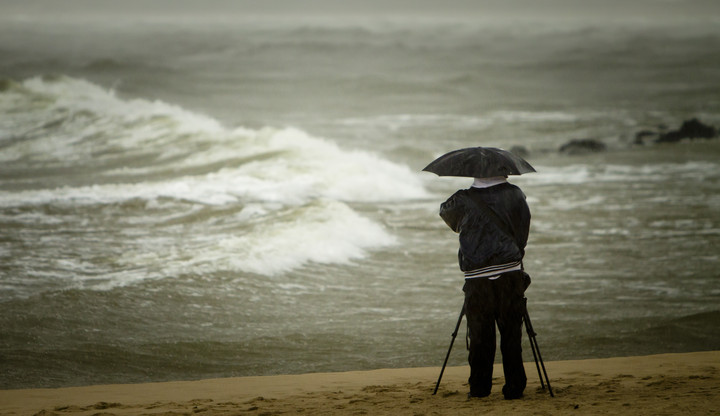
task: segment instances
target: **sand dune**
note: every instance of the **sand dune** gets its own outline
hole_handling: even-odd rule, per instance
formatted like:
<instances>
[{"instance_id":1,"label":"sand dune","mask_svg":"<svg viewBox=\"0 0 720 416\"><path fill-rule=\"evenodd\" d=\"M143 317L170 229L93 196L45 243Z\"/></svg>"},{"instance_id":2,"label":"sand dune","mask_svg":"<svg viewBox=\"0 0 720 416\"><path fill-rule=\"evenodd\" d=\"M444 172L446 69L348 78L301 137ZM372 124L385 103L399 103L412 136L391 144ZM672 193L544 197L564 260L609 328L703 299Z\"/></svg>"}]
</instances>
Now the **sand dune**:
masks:
<instances>
[{"instance_id":1,"label":"sand dune","mask_svg":"<svg viewBox=\"0 0 720 416\"><path fill-rule=\"evenodd\" d=\"M77 387L53 389L0 390L0 415L263 415L296 414L319 415L468 415L472 414L511 415L523 414L546 415L630 414L635 415L707 415L720 414L720 351L694 353L551 362L546 363L555 398L541 389L534 363L526 363L529 383L524 399L505 401L500 391L503 382L501 366L496 366L493 392L488 398L468 400L466 380L469 371L467 367L452 367L447 369L437 395L431 395L440 368L386 369L354 372L215 379L197 381Z\"/></svg>"}]
</instances>

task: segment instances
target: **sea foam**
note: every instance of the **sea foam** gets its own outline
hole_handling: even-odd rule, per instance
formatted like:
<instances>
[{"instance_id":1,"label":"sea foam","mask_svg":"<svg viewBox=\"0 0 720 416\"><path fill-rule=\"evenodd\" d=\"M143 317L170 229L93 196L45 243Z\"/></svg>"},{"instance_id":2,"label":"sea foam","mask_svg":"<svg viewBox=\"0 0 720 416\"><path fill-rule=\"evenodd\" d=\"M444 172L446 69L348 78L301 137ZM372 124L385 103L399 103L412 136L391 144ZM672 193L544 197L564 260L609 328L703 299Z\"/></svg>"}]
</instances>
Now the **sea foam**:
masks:
<instances>
[{"instance_id":1,"label":"sea foam","mask_svg":"<svg viewBox=\"0 0 720 416\"><path fill-rule=\"evenodd\" d=\"M313 136L297 128L226 128L213 118L158 101L118 98L115 93L83 80L66 77L50 78L34 78L0 96L0 106L22 110L24 116L3 126L5 137L20 137L5 146L0 159L7 163L41 171L49 165L71 167L81 164L94 165L109 184L76 185L71 182L56 188L5 196L3 203L37 203L43 199L55 201L69 199L77 202L104 203L130 198L156 198L160 196L183 198L209 203L226 203L243 199L301 203L320 197L350 201L392 201L427 197L420 176L406 166L393 163L369 152L342 149L333 141Z\"/></svg>"},{"instance_id":2,"label":"sea foam","mask_svg":"<svg viewBox=\"0 0 720 416\"><path fill-rule=\"evenodd\" d=\"M23 115L3 123L4 150L0 159L9 167L30 173L25 177L9 179L0 194L0 208L47 206L89 212L122 212L122 218L111 215L99 226L112 229L138 223L155 229L135 229L123 255L114 261L118 270L70 270L68 275L76 284L103 289L190 272L207 274L219 270L275 275L312 263L344 263L364 257L368 251L394 244L398 241L383 225L355 211L350 203L399 202L429 197L419 173L367 151L343 149L334 142L293 127L227 128L211 117L170 104L138 98L120 98L117 93L80 79L61 76L29 79L12 85L0 95L0 109L13 109ZM192 230L202 230L173 238L167 227L168 217ZM82 239L84 219L66 216L64 227L79 230L73 238ZM186 215L201 210L192 206L229 207L212 211L226 214ZM212 228L217 221L229 224L226 228ZM74 172L66 177L57 174L58 170ZM55 186L45 186L47 176ZM157 232L171 237L155 238ZM26 189L17 183L31 184ZM123 210L111 209L122 204ZM212 215L229 215L220 219Z\"/></svg>"}]
</instances>

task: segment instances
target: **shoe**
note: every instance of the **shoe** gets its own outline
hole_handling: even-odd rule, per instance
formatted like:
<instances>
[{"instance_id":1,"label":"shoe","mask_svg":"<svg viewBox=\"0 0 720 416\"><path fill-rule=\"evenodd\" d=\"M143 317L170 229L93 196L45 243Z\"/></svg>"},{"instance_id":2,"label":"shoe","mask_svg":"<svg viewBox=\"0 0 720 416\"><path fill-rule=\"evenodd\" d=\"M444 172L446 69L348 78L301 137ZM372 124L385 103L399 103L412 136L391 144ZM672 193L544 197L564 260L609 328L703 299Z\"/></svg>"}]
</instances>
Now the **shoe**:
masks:
<instances>
[{"instance_id":1,"label":"shoe","mask_svg":"<svg viewBox=\"0 0 720 416\"><path fill-rule=\"evenodd\" d=\"M522 398L523 396L524 387L521 389L514 388L508 385L504 385L502 390L504 398L507 400L513 400Z\"/></svg>"},{"instance_id":2,"label":"shoe","mask_svg":"<svg viewBox=\"0 0 720 416\"><path fill-rule=\"evenodd\" d=\"M468 392L467 397L468 399L475 398L482 398L486 397L490 395L490 392L477 394L477 393Z\"/></svg>"}]
</instances>

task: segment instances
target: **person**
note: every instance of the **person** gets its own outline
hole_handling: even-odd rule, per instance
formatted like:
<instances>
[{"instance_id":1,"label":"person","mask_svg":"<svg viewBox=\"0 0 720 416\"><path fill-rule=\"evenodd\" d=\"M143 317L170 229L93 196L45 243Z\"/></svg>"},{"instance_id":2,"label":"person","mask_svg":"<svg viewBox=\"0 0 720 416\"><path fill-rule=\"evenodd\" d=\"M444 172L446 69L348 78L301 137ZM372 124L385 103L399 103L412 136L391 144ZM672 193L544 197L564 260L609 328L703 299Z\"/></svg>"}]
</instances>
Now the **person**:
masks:
<instances>
[{"instance_id":1,"label":"person","mask_svg":"<svg viewBox=\"0 0 720 416\"><path fill-rule=\"evenodd\" d=\"M459 246L458 257L460 268L466 276L463 290L465 297L464 310L468 325L470 377L468 397L485 397L491 393L493 366L496 349L496 322L501 338L500 345L505 382L502 391L506 400L522 398L527 380L523 364L521 343L522 333L522 321L525 309L524 293L530 282L530 277L523 271L522 262L528 238L531 214L525 196L520 188L508 182L506 176L488 178L476 178L470 188L458 191L441 204L440 216L451 229L459 234Z\"/></svg>"}]
</instances>

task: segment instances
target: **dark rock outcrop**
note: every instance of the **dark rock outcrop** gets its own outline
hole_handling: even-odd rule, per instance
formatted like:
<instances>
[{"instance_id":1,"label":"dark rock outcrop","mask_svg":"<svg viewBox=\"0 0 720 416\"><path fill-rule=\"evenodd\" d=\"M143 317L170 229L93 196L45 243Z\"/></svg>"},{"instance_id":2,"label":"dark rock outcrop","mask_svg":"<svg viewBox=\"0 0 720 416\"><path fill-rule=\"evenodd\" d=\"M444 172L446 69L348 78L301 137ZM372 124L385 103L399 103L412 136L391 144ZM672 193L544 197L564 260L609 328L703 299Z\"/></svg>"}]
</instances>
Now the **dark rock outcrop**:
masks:
<instances>
[{"instance_id":1,"label":"dark rock outcrop","mask_svg":"<svg viewBox=\"0 0 720 416\"><path fill-rule=\"evenodd\" d=\"M572 155L600 152L604 151L608 148L604 143L598 140L594 139L573 139L559 148L559 152L567 154Z\"/></svg>"},{"instance_id":2,"label":"dark rock outcrop","mask_svg":"<svg viewBox=\"0 0 720 416\"><path fill-rule=\"evenodd\" d=\"M674 130L661 135L655 142L660 143L677 142L686 139L709 139L718 137L718 132L715 127L704 124L694 117L693 119L684 121L679 130Z\"/></svg>"}]
</instances>

